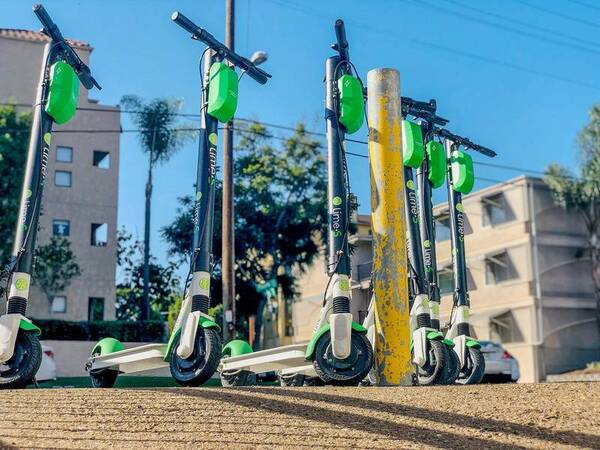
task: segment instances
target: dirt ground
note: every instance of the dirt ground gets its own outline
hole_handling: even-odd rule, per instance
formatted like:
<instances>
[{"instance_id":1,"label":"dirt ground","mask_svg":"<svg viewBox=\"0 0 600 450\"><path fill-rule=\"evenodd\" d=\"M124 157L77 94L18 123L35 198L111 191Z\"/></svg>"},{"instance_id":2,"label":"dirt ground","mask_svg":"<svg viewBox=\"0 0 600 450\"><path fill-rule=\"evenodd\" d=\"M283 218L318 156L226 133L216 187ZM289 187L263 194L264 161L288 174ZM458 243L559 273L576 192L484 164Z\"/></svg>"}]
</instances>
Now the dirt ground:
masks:
<instances>
[{"instance_id":1,"label":"dirt ground","mask_svg":"<svg viewBox=\"0 0 600 450\"><path fill-rule=\"evenodd\" d=\"M93 390L89 389L46 389L0 392L0 448L106 448L167 449L190 448L346 448L381 449L417 448L478 449L521 448L600 448L600 383L558 383L554 384L497 385L395 388L283 388L273 387L229 389L215 388L182 389L174 388Z\"/></svg>"}]
</instances>

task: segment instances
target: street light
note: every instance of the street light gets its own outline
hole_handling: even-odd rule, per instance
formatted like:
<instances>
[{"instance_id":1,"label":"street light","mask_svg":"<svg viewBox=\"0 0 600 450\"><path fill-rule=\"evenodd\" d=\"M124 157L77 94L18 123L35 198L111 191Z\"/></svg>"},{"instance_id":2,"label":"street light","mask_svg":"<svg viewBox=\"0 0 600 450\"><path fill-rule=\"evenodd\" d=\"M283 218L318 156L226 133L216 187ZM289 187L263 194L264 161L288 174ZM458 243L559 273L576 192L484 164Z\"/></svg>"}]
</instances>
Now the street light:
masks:
<instances>
[{"instance_id":1,"label":"street light","mask_svg":"<svg viewBox=\"0 0 600 450\"><path fill-rule=\"evenodd\" d=\"M259 50L253 53L250 59L251 62L256 66L263 64L268 58L268 54L264 51Z\"/></svg>"}]
</instances>

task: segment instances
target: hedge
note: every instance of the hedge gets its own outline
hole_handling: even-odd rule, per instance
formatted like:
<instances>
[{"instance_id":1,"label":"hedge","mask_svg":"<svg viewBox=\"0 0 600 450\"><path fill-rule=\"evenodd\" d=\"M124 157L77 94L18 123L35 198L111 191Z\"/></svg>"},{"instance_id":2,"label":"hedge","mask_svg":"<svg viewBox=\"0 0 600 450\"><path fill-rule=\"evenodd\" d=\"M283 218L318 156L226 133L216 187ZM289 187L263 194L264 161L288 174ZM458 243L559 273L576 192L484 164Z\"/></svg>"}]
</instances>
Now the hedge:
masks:
<instances>
[{"instance_id":1,"label":"hedge","mask_svg":"<svg viewBox=\"0 0 600 450\"><path fill-rule=\"evenodd\" d=\"M143 322L119 321L69 321L50 319L33 319L34 323L41 328L43 334L39 337L43 340L71 340L96 341L105 337L113 337L122 342L166 342L167 336L165 322L156 320Z\"/></svg>"}]
</instances>

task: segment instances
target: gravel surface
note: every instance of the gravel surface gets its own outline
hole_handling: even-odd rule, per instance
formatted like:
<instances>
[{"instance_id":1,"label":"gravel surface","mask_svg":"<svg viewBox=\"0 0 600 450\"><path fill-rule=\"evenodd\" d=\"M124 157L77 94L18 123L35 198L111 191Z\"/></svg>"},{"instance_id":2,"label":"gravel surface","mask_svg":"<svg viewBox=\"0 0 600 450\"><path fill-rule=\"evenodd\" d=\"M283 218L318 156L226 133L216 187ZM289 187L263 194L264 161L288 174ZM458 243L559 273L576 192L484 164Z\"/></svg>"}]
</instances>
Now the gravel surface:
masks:
<instances>
[{"instance_id":1,"label":"gravel surface","mask_svg":"<svg viewBox=\"0 0 600 450\"><path fill-rule=\"evenodd\" d=\"M121 448L149 449L154 448L345 448L380 449L419 448L478 449L521 448L600 448L600 383L543 384L386 388L282 388L274 387L225 389L219 388L175 388L98 390L84 389L43 389L0 392L0 448L58 448L62 449Z\"/></svg>"}]
</instances>

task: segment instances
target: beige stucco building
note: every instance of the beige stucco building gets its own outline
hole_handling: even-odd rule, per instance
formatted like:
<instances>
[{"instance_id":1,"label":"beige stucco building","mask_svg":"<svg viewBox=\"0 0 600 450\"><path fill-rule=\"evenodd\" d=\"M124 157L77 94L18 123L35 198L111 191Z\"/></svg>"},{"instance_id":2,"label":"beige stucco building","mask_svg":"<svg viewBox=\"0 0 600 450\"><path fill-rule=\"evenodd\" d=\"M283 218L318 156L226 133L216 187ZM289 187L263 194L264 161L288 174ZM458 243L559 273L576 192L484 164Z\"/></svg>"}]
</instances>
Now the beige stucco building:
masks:
<instances>
[{"instance_id":1,"label":"beige stucco building","mask_svg":"<svg viewBox=\"0 0 600 450\"><path fill-rule=\"evenodd\" d=\"M541 179L523 176L483 189L464 197L463 202L467 218L465 237L473 332L478 338L499 341L519 360L522 382L543 380L547 374L559 373L583 367L587 362L600 360L600 337L595 317L595 289L591 274L591 264L583 221L577 215L569 214L555 204L549 190ZM327 280L322 267L314 266L300 282L305 287L300 300L294 304L294 329L297 341L307 340ZM367 308L369 271L371 262L369 216L359 216L358 250L353 257L353 310L358 320ZM452 304L452 290L451 257L446 204L435 206L437 259L442 300L441 314L443 322L448 320Z\"/></svg>"},{"instance_id":2,"label":"beige stucco building","mask_svg":"<svg viewBox=\"0 0 600 450\"><path fill-rule=\"evenodd\" d=\"M38 238L38 244L46 244L52 235L64 236L69 239L82 273L65 292L57 293L49 300L35 289L28 307L28 314L35 318L53 318L69 320L114 319L116 256L117 197L118 187L120 111L118 107L102 105L89 97L86 89L80 86L78 113L73 120L62 126L55 126L48 166ZM41 33L24 30L0 29L0 98L1 103L17 103L20 109L28 109L34 102L41 68L43 51L47 38ZM92 49L87 43L71 41L84 63L88 63Z\"/></svg>"}]
</instances>

